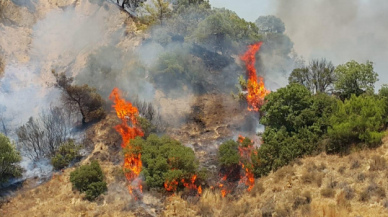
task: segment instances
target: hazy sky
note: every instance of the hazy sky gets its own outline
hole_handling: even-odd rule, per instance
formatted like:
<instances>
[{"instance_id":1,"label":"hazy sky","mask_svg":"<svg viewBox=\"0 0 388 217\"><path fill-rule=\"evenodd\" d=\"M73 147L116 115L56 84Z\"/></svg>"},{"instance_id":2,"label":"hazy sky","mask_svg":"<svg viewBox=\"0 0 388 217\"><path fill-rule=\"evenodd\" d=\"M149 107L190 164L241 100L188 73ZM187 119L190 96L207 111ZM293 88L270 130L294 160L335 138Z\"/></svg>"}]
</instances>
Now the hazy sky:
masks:
<instances>
[{"instance_id":1,"label":"hazy sky","mask_svg":"<svg viewBox=\"0 0 388 217\"><path fill-rule=\"evenodd\" d=\"M239 16L247 20L247 21L251 21L254 22L259 16L273 14L274 10L274 4L270 5L271 0L210 0L211 5L214 7L222 8L224 7L231 10L236 12Z\"/></svg>"},{"instance_id":2,"label":"hazy sky","mask_svg":"<svg viewBox=\"0 0 388 217\"><path fill-rule=\"evenodd\" d=\"M374 62L375 70L379 75L380 80L376 86L378 90L381 84L388 84L388 28L387 24L388 16L388 0L286 0L209 0L213 7L224 7L234 11L240 16L249 21L255 21L259 16L272 14L277 16L282 19L286 27L286 33L294 43L294 49L298 54L303 56L307 62L312 58L325 58L331 61L336 65L345 63L351 60L355 60L359 62L364 62L367 60Z\"/></svg>"}]
</instances>

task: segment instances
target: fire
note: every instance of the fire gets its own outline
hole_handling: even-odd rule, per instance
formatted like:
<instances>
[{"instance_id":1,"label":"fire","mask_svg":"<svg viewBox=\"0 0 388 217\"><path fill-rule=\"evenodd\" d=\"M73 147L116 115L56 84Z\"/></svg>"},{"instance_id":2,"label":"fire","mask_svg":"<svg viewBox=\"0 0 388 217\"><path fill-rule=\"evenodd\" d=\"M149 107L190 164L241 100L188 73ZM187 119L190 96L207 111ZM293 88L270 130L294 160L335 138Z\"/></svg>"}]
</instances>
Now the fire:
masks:
<instances>
[{"instance_id":1,"label":"fire","mask_svg":"<svg viewBox=\"0 0 388 217\"><path fill-rule=\"evenodd\" d=\"M260 107L263 105L265 96L269 94L271 92L265 88L264 82L264 78L262 77L257 77L257 73L256 71L255 64L256 60L255 55L260 49L262 42L260 42L249 46L249 48L247 52L240 58L245 62L248 74L247 90L248 92L247 98L248 106L248 110L251 111L259 111Z\"/></svg>"},{"instance_id":2,"label":"fire","mask_svg":"<svg viewBox=\"0 0 388 217\"><path fill-rule=\"evenodd\" d=\"M125 101L121 96L120 92L118 88L114 88L112 92L109 97L114 103L113 107L115 110L118 117L121 121L121 124L115 126L116 131L121 135L122 139L122 148L129 148L129 153L125 154L124 159L123 170L128 181L132 183L136 179L138 178L140 173L142 169L141 154L139 149L131 146L130 144L130 140L135 138L138 136L142 137L144 134L142 130L138 127L137 123L138 109L129 102ZM140 181L134 186L128 186L129 192L133 195L133 190L137 190L142 192L142 186ZM130 126L128 121L130 121Z\"/></svg>"},{"instance_id":3,"label":"fire","mask_svg":"<svg viewBox=\"0 0 388 217\"><path fill-rule=\"evenodd\" d=\"M203 194L202 193L202 188L201 186L197 186L195 183L197 179L197 175L193 175L189 182L186 182L186 180L182 178L180 181L183 186L188 189L193 190L199 195ZM179 184L179 182L174 179L175 180L170 181L166 180L164 184L165 189L170 192L172 192L176 191Z\"/></svg>"},{"instance_id":4,"label":"fire","mask_svg":"<svg viewBox=\"0 0 388 217\"><path fill-rule=\"evenodd\" d=\"M248 161L245 163L241 161L240 162L240 163L245 172L245 177L244 177L240 180L245 180L245 184L250 187L248 187L248 191L250 191L253 187L255 183L254 175L252 171L253 167L253 163L252 165L251 160L252 152L254 152L255 151L252 143L246 145L246 147L242 146L239 146L239 151L241 158L245 159ZM240 135L238 139L238 142L242 144L245 139L245 137L243 137Z\"/></svg>"}]
</instances>

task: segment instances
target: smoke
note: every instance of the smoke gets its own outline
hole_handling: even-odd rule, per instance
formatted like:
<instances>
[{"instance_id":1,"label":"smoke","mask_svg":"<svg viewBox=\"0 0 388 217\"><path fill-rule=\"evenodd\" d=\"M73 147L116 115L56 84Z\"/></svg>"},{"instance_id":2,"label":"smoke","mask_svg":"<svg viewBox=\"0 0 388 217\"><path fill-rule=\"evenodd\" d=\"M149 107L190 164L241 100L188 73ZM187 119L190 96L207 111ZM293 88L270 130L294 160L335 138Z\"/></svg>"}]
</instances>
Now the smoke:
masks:
<instances>
[{"instance_id":1,"label":"smoke","mask_svg":"<svg viewBox=\"0 0 388 217\"><path fill-rule=\"evenodd\" d=\"M345 0L341 1L331 0L297 0L293 1L283 0L273 1L273 6L277 8L276 16L282 19L286 26L286 32L294 43L294 47L297 53L307 58L320 58L324 57L337 65L346 63L347 61L354 60L361 62L369 60L375 63L375 70L379 75L380 80L376 85L376 89L380 88L380 85L388 82L388 75L385 71L388 67L388 63L386 60L388 57L388 29L386 26L388 2L383 0L377 0L373 1L365 0Z\"/></svg>"}]
</instances>

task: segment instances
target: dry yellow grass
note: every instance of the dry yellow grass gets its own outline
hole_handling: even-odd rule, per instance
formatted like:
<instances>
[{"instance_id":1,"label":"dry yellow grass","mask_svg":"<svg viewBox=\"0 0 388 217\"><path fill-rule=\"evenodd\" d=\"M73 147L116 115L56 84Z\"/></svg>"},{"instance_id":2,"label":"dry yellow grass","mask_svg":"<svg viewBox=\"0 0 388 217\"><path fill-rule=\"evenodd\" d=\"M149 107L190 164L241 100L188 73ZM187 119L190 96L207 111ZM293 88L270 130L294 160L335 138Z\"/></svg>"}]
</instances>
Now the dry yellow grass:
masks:
<instances>
[{"instance_id":1,"label":"dry yellow grass","mask_svg":"<svg viewBox=\"0 0 388 217\"><path fill-rule=\"evenodd\" d=\"M200 198L182 199L180 194L166 198L160 197L151 192L145 192L143 202L139 203L132 199L126 189L126 183L122 178L117 179L117 172L121 165L114 165L108 161L102 161L101 166L106 176L109 191L95 202L91 202L84 200L82 195L72 191L69 175L73 168L67 169L61 174L57 174L48 182L34 189L21 191L0 209L0 213L6 216L141 216L218 216L227 217L250 216L295 216L330 217L355 216L388 216L388 203L384 192L388 192L388 169L376 165L376 161L381 162L388 159L388 144L385 139L384 145L374 150L366 150L343 157L323 154L303 159L297 164L291 165L258 180L252 192L245 192L237 198L230 195L223 199L219 191L206 189ZM109 132L107 125L113 124L103 121L96 127L100 129L95 135L95 141L102 141ZM306 182L306 173L320 174L321 183L318 187L315 179ZM94 152L108 152L108 147L103 143L97 142ZM326 197L321 193L323 189L332 189L334 194ZM81 164L87 163L91 157L84 160ZM364 178L359 178L361 173ZM364 199L363 194L368 194Z\"/></svg>"}]
</instances>

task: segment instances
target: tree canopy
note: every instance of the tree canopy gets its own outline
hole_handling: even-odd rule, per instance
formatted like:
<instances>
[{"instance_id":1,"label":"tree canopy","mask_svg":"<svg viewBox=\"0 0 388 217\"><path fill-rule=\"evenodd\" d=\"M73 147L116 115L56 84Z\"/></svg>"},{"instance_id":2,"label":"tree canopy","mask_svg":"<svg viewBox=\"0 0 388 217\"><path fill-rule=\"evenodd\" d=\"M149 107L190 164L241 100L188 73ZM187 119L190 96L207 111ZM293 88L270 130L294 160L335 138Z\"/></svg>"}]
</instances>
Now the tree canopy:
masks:
<instances>
[{"instance_id":1,"label":"tree canopy","mask_svg":"<svg viewBox=\"0 0 388 217\"><path fill-rule=\"evenodd\" d=\"M308 66L300 68L297 68L293 70L289 77L289 83L298 83L304 86L308 89L313 93L330 93L333 89L333 85L336 79L334 71L335 71L335 68L331 62L325 60L325 59L320 60L312 60Z\"/></svg>"},{"instance_id":2,"label":"tree canopy","mask_svg":"<svg viewBox=\"0 0 388 217\"><path fill-rule=\"evenodd\" d=\"M103 108L105 102L101 96L97 93L95 88L90 87L87 85L76 85L72 84L74 79L73 77L67 77L65 73L59 73L59 74L54 71L52 72L56 79L54 86L62 91L61 99L63 104L65 108L71 111L77 110L82 117L82 124L86 124L86 122L100 119L105 117L105 112Z\"/></svg>"},{"instance_id":3,"label":"tree canopy","mask_svg":"<svg viewBox=\"0 0 388 217\"><path fill-rule=\"evenodd\" d=\"M22 174L22 170L20 166L17 164L21 161L21 157L15 146L11 143L10 139L1 133L0 134L0 184L7 182L10 178L16 178L21 176Z\"/></svg>"},{"instance_id":4,"label":"tree canopy","mask_svg":"<svg viewBox=\"0 0 388 217\"><path fill-rule=\"evenodd\" d=\"M267 16L260 16L255 22L255 23L258 27L260 31L260 32L269 33L278 33L283 34L285 30L285 26L282 20L279 18L273 15L269 15Z\"/></svg>"},{"instance_id":5,"label":"tree canopy","mask_svg":"<svg viewBox=\"0 0 388 217\"><path fill-rule=\"evenodd\" d=\"M373 62L367 61L365 64L361 63L361 64L353 60L342 65L337 66L335 70L335 74L338 80L335 83L335 89L338 93L342 99L349 99L353 93L358 96L366 92L374 93L374 84L378 81L378 74L374 71L373 66Z\"/></svg>"},{"instance_id":6,"label":"tree canopy","mask_svg":"<svg viewBox=\"0 0 388 217\"><path fill-rule=\"evenodd\" d=\"M145 140L139 137L131 141L131 146L140 148L125 149L124 154L136 150L141 150L141 160L143 164L143 172L147 186L151 188L154 187L163 187L165 182L179 181L183 179L190 180L193 175L200 175L198 168L199 164L195 157L194 151L190 148L184 146L179 142L166 136L160 137L154 134L152 134ZM183 183L179 183L178 187L183 187Z\"/></svg>"}]
</instances>

